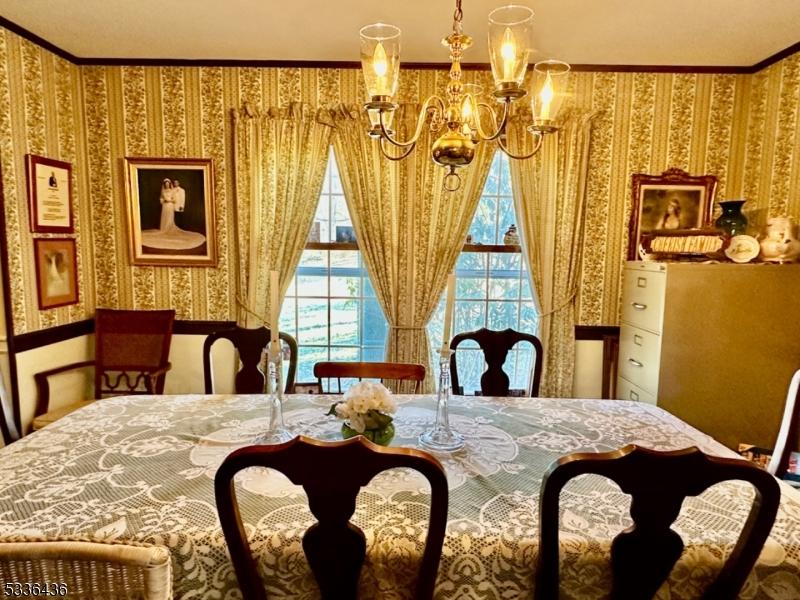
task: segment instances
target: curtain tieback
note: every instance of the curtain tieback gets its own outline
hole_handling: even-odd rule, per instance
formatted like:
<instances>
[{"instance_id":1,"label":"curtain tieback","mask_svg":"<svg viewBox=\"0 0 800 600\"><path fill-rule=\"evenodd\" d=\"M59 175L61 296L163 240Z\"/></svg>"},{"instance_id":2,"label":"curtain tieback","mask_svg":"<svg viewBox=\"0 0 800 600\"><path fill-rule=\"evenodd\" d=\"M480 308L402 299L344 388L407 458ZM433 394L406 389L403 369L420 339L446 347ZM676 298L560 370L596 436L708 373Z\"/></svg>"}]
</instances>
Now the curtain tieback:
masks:
<instances>
[{"instance_id":1,"label":"curtain tieback","mask_svg":"<svg viewBox=\"0 0 800 600\"><path fill-rule=\"evenodd\" d=\"M265 325L266 327L271 328L271 325L266 317L250 309L248 304L247 304L238 293L235 297L237 303L242 310L246 313L254 317L259 321Z\"/></svg>"},{"instance_id":2,"label":"curtain tieback","mask_svg":"<svg viewBox=\"0 0 800 600\"><path fill-rule=\"evenodd\" d=\"M569 295L562 301L550 310L542 312L541 314L537 315L539 318L551 315L563 309L571 304L574 300L577 294L577 289L573 289Z\"/></svg>"},{"instance_id":3,"label":"curtain tieback","mask_svg":"<svg viewBox=\"0 0 800 600\"><path fill-rule=\"evenodd\" d=\"M389 325L390 329L397 330L410 330L414 331L425 330L425 326L409 326L393 325Z\"/></svg>"}]
</instances>

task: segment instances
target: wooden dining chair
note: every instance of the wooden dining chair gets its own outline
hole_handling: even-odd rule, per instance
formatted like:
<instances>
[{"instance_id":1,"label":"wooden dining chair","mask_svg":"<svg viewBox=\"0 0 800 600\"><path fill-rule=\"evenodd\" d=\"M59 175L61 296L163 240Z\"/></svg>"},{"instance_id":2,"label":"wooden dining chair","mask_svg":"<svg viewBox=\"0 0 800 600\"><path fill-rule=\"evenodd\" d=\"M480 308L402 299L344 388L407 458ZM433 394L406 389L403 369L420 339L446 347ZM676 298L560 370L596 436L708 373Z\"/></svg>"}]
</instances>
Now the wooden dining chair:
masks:
<instances>
[{"instance_id":1,"label":"wooden dining chair","mask_svg":"<svg viewBox=\"0 0 800 600\"><path fill-rule=\"evenodd\" d=\"M785 403L782 420L777 439L772 456L767 466L767 471L777 477L782 478L788 470L791 453L798 449L798 437L800 433L800 370L797 370L791 379Z\"/></svg>"},{"instance_id":2,"label":"wooden dining chair","mask_svg":"<svg viewBox=\"0 0 800 600\"><path fill-rule=\"evenodd\" d=\"M562 457L550 466L542 481L539 505L539 528L540 536L535 598L539 600L557 600L559 592L559 496L566 483L578 475L597 474L613 480L623 492L632 495L630 514L634 524L615 537L611 546L611 561L613 576L612 598L621 600L650 599L667 578L684 549L683 539L670 527L677 517L685 497L698 495L714 484L731 479L745 480L755 488L755 495L748 517L735 546L717 577L701 597L708 599L731 599L736 597L753 567L774 523L780 499L780 490L775 478L748 461L708 456L695 447L663 453L629 444L621 449L604 453L575 453Z\"/></svg>"},{"instance_id":3,"label":"wooden dining chair","mask_svg":"<svg viewBox=\"0 0 800 600\"><path fill-rule=\"evenodd\" d=\"M37 430L74 411L100 398L115 395L146 394L163 394L166 374L172 367L168 360L175 315L175 310L122 310L97 308L94 321L95 337L95 356L93 360L76 362L34 374L38 397L32 428ZM50 378L71 371L94 366L94 399L83 400L52 410L50 408Z\"/></svg>"},{"instance_id":4,"label":"wooden dining chair","mask_svg":"<svg viewBox=\"0 0 800 600\"><path fill-rule=\"evenodd\" d=\"M414 382L412 393L418 393L421 385L425 378L426 370L422 364L408 363L373 362L319 362L314 365L313 373L322 387L322 379L337 379L337 391L329 390L328 393L342 393L341 379L380 379L383 384L388 380L399 383L405 381Z\"/></svg>"},{"instance_id":5,"label":"wooden dining chair","mask_svg":"<svg viewBox=\"0 0 800 600\"><path fill-rule=\"evenodd\" d=\"M463 394L463 386L460 386L457 365L457 348L463 341L470 340L477 342L483 352L487 367L480 380L481 386L481 394L485 396L505 396L509 394L510 382L508 376L503 369L508 353L515 344L524 341L528 342L534 347L535 357L531 389L531 396L538 397L542 370L543 358L543 351L541 341L534 335L510 329L499 331L482 328L475 331L462 333L453 337L450 344L450 348L453 352L450 358L450 369L452 388L455 394L459 395Z\"/></svg>"},{"instance_id":6,"label":"wooden dining chair","mask_svg":"<svg viewBox=\"0 0 800 600\"><path fill-rule=\"evenodd\" d=\"M211 349L214 343L221 339L230 341L237 351L240 365L234 379L235 392L245 394L263 394L266 386L266 376L262 369L263 357L270 341L270 330L263 326L251 329L236 326L211 333L206 337L203 347L203 362L204 390L206 394L214 393L214 386L211 359ZM284 332L279 332L279 339L289 347L289 365L284 388L285 393L293 393L298 359L298 346L294 337Z\"/></svg>"},{"instance_id":7,"label":"wooden dining chair","mask_svg":"<svg viewBox=\"0 0 800 600\"><path fill-rule=\"evenodd\" d=\"M299 436L284 444L244 447L226 456L215 477L215 496L221 524L244 600L266 600L265 586L259 575L240 515L233 477L242 470L251 467L265 467L279 470L295 484L303 486L308 498L310 510L318 521L304 533L302 542L305 555L319 586L323 600L347 600L356 598L360 571L366 555L366 539L363 531L350 522L360 488L366 486L375 475L388 469L403 467L419 471L431 485L431 499L425 547L413 597L418 600L432 599L445 532L448 506L448 490L446 476L441 464L434 456L419 450L408 448L383 448L359 436L345 441L325 442Z\"/></svg>"}]
</instances>

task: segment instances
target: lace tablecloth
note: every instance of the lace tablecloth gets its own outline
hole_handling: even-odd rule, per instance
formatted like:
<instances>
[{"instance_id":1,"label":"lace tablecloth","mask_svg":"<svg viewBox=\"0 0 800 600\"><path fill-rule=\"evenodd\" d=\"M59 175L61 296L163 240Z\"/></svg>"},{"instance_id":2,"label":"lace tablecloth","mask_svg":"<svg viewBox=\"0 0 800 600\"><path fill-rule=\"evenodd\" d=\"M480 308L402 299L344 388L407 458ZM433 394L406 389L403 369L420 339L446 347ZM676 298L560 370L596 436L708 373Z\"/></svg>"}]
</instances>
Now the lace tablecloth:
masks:
<instances>
[{"instance_id":1,"label":"lace tablecloth","mask_svg":"<svg viewBox=\"0 0 800 600\"><path fill-rule=\"evenodd\" d=\"M124 396L100 401L0 451L0 542L43 538L132 541L166 546L172 554L176 598L236 598L240 596L218 520L213 495L213 478L220 461L235 448L251 443L267 422L264 396ZM436 591L437 598L529 599L537 553L537 502L542 473L559 455L579 451L608 451L632 442L656 449L674 449L694 445L709 453L730 456L731 451L655 406L624 401L457 397L452 401L451 422L467 439L466 449L442 458L450 486L449 520ZM361 578L361 598L408 598L427 524L427 483L414 473L398 470L384 473L361 492L354 520L367 533L368 557ZM239 500L250 539L272 597L315 598L319 595L301 549L301 535L313 522L304 493L279 474L261 469L241 473ZM628 525L628 498L612 484L592 475L573 480L562 495L562 597L599 599L611 589L607 555L612 536ZM675 527L687 543L685 552L658 598L696 598L733 544L749 510L750 488L741 482L727 482L687 502ZM742 593L743 598L800 598L800 500L787 486L771 536ZM332 399L324 396L290 396L285 401L285 422L296 433L333 440L342 422L324 415ZM418 435L433 422L435 397L401 396L394 445L415 445Z\"/></svg>"}]
</instances>

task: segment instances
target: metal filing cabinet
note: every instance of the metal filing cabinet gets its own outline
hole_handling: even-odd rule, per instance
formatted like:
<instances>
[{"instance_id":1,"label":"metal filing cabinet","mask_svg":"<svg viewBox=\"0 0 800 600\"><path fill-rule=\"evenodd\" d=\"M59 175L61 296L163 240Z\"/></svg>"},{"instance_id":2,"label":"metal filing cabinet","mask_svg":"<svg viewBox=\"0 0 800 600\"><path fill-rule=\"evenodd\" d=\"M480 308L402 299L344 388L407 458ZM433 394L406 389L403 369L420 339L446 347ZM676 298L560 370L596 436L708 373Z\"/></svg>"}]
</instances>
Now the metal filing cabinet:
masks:
<instances>
[{"instance_id":1,"label":"metal filing cabinet","mask_svg":"<svg viewBox=\"0 0 800 600\"><path fill-rule=\"evenodd\" d=\"M617 398L656 404L732 448L742 441L769 448L774 444L791 375L800 364L800 265L709 263L670 263L630 261L624 270L618 368Z\"/></svg>"}]
</instances>

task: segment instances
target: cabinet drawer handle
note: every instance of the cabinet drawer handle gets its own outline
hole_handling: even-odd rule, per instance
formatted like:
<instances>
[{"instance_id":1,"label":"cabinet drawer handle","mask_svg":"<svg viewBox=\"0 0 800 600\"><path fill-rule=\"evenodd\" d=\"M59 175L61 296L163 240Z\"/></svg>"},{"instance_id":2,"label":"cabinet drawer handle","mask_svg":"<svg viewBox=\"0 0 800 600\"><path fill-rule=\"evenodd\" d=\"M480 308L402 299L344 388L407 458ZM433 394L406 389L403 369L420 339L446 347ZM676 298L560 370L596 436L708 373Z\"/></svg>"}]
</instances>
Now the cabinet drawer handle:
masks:
<instances>
[{"instance_id":1,"label":"cabinet drawer handle","mask_svg":"<svg viewBox=\"0 0 800 600\"><path fill-rule=\"evenodd\" d=\"M643 363L632 358L628 358L628 362L635 366L640 368L644 366Z\"/></svg>"},{"instance_id":2,"label":"cabinet drawer handle","mask_svg":"<svg viewBox=\"0 0 800 600\"><path fill-rule=\"evenodd\" d=\"M631 305L634 309L639 310L645 310L647 307L647 305L636 302L631 302Z\"/></svg>"},{"instance_id":3,"label":"cabinet drawer handle","mask_svg":"<svg viewBox=\"0 0 800 600\"><path fill-rule=\"evenodd\" d=\"M644 288L646 288L647 284L647 279L644 277L638 277L637 280L637 287Z\"/></svg>"},{"instance_id":4,"label":"cabinet drawer handle","mask_svg":"<svg viewBox=\"0 0 800 600\"><path fill-rule=\"evenodd\" d=\"M639 401L639 395L635 392L632 390L630 390L629 395L630 400Z\"/></svg>"},{"instance_id":5,"label":"cabinet drawer handle","mask_svg":"<svg viewBox=\"0 0 800 600\"><path fill-rule=\"evenodd\" d=\"M634 334L633 341L635 345L643 346L643 337L637 334Z\"/></svg>"}]
</instances>

